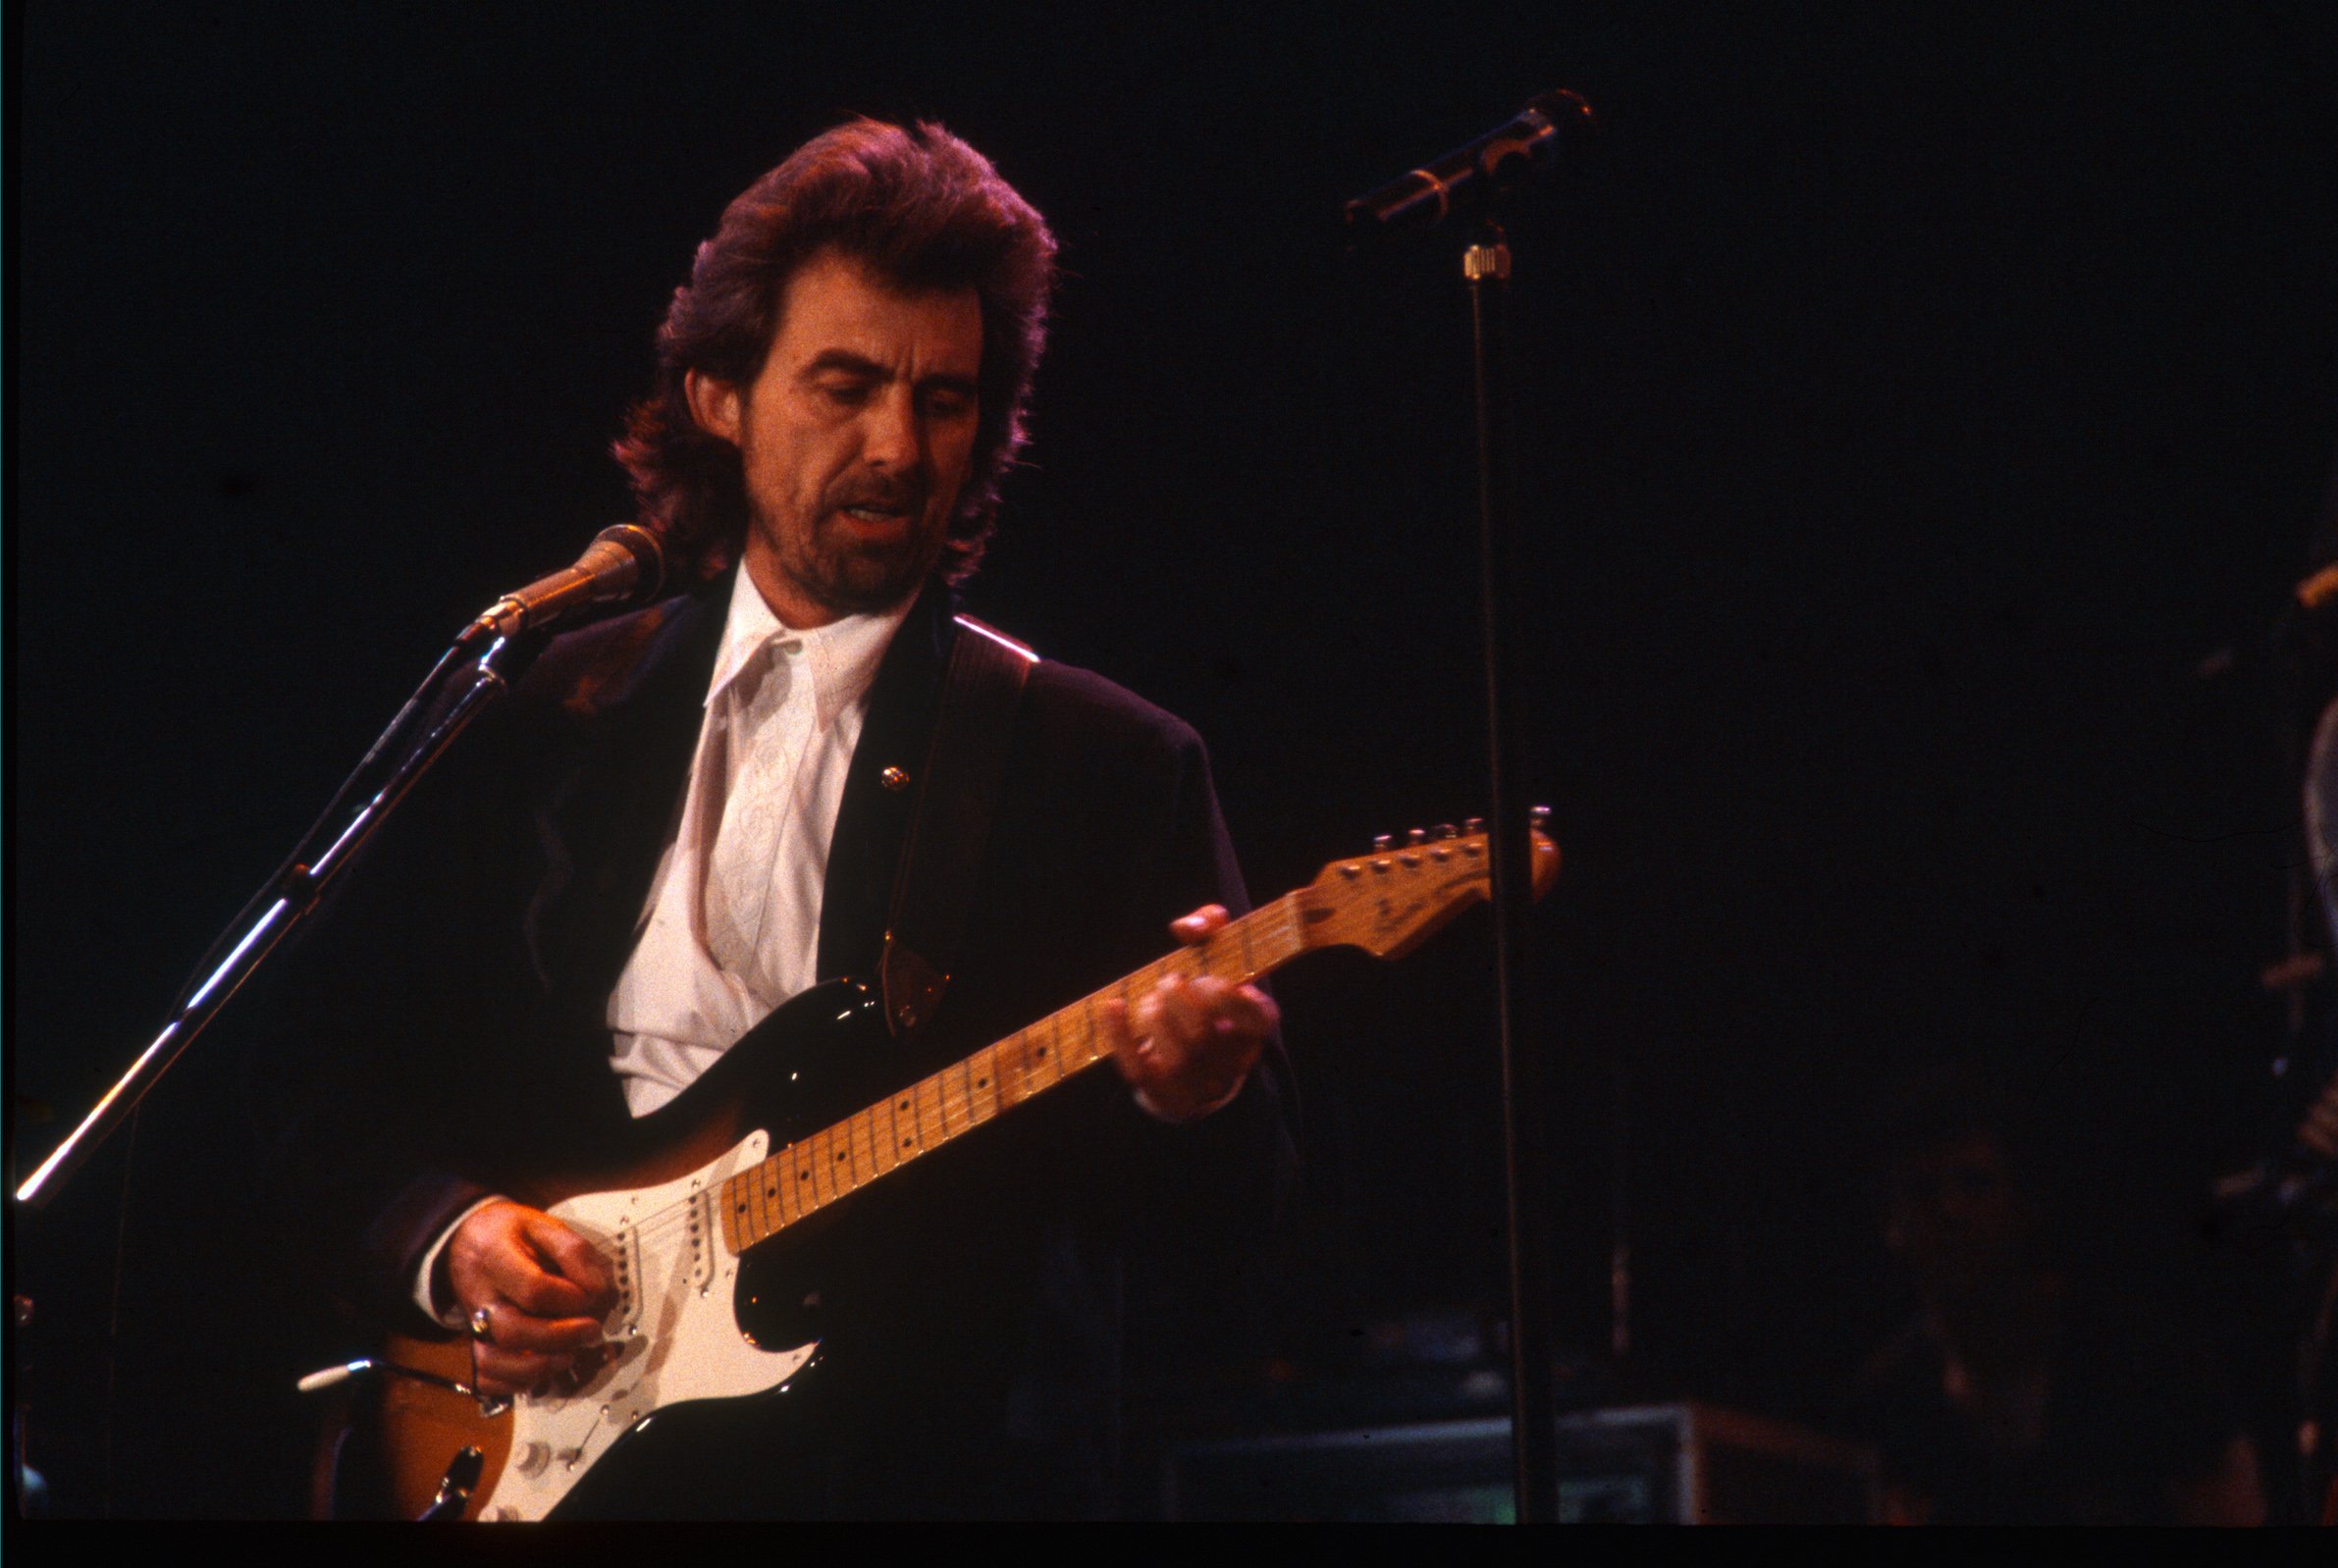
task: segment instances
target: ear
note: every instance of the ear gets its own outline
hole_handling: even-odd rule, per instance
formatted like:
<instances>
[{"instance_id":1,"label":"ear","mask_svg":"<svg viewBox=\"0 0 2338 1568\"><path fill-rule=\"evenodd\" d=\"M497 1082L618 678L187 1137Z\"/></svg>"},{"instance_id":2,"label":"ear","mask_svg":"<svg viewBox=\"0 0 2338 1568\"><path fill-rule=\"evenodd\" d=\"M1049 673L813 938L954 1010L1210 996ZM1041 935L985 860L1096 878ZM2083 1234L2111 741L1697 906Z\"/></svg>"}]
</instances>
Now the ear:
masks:
<instances>
[{"instance_id":1,"label":"ear","mask_svg":"<svg viewBox=\"0 0 2338 1568\"><path fill-rule=\"evenodd\" d=\"M738 386L692 370L685 373L685 396L694 418L702 429L734 444L739 444L742 420L742 398Z\"/></svg>"}]
</instances>

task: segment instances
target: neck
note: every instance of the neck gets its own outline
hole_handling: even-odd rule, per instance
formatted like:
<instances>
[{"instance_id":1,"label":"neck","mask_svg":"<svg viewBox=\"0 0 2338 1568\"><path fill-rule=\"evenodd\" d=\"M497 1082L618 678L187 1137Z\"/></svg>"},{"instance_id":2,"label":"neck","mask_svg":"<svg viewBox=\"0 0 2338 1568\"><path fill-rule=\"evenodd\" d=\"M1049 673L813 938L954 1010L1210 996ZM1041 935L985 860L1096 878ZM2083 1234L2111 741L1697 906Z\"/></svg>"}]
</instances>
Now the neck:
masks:
<instances>
[{"instance_id":1,"label":"neck","mask_svg":"<svg viewBox=\"0 0 2338 1568\"><path fill-rule=\"evenodd\" d=\"M745 1250L821 1208L1092 1067L1112 1054L1102 1004L1115 1000L1130 1008L1163 979L1175 974L1190 980L1207 975L1242 984L1271 971L1305 950L1303 889L1237 919L1200 946L1180 949L836 1124L803 1138L723 1183L723 1233L735 1252Z\"/></svg>"}]
</instances>

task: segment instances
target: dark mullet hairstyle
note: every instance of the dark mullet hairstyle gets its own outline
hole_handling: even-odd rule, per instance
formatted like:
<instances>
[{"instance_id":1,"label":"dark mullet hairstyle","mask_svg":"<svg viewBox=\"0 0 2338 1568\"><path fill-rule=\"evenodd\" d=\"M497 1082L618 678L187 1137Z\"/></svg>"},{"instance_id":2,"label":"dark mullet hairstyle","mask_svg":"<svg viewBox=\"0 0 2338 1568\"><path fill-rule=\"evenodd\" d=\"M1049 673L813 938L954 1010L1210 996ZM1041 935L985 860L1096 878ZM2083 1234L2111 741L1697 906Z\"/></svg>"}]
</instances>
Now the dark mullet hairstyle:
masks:
<instances>
[{"instance_id":1,"label":"dark mullet hairstyle","mask_svg":"<svg viewBox=\"0 0 2338 1568\"><path fill-rule=\"evenodd\" d=\"M699 246L688 282L677 289L658 336L654 390L631 408L612 453L629 474L644 524L663 536L670 581L713 578L738 557L749 513L738 448L697 425L684 392L689 371L744 387L755 380L775 339L785 283L812 256L831 247L861 262L893 287L916 291L973 287L979 294L983 332L978 425L968 477L947 529L940 570L952 584L973 575L993 531L1000 482L1027 439L1025 417L1054 279L1055 241L1043 219L978 152L931 122L903 127L861 117L812 139L729 204L714 236Z\"/></svg>"}]
</instances>

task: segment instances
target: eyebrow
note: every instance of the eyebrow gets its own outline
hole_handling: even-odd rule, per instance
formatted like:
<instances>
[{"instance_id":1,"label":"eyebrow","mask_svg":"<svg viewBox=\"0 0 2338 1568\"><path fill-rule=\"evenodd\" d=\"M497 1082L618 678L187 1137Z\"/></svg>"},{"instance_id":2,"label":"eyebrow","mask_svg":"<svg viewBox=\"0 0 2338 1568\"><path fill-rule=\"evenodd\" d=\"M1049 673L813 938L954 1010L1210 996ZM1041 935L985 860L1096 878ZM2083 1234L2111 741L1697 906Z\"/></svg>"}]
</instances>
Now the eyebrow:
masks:
<instances>
[{"instance_id":1,"label":"eyebrow","mask_svg":"<svg viewBox=\"0 0 2338 1568\"><path fill-rule=\"evenodd\" d=\"M845 349L831 348L817 355L804 369L803 376L810 377L828 371L839 371L876 382L889 382L894 378L889 368ZM941 390L973 395L978 390L975 378L944 373L927 376L919 384L920 390Z\"/></svg>"}]
</instances>

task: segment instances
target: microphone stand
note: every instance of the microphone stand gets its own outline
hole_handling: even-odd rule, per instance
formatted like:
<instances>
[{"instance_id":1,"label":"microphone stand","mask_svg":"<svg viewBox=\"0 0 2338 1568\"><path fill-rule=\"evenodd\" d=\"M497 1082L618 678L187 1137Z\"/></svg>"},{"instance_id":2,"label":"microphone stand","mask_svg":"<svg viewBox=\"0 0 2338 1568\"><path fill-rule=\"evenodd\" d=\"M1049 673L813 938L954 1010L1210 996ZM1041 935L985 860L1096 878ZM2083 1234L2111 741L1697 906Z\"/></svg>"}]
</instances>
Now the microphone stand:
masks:
<instances>
[{"instance_id":1,"label":"microphone stand","mask_svg":"<svg viewBox=\"0 0 2338 1568\"><path fill-rule=\"evenodd\" d=\"M1524 795L1517 739L1522 730L1508 686L1515 661L1517 555L1514 535L1510 300L1512 255L1499 217L1503 203L1537 167L1557 164L1595 130L1594 111L1578 94L1562 90L1542 95L1494 131L1347 204L1343 214L1353 235L1418 232L1475 214L1475 235L1461 259L1470 295L1479 493L1479 588L1490 784L1491 884L1503 1093L1516 1521L1555 1523L1558 1506L1556 1406L1552 1385L1550 1250L1543 1205L1549 1186L1543 1089L1544 1053L1519 1048L1535 1036L1528 1014L1526 931L1532 898L1530 831L1518 809ZM1621 1344L1625 1257L1620 1242L1615 1273Z\"/></svg>"},{"instance_id":2,"label":"microphone stand","mask_svg":"<svg viewBox=\"0 0 2338 1568\"><path fill-rule=\"evenodd\" d=\"M1533 902L1529 830L1519 805L1523 801L1517 712L1508 687L1514 660L1516 552L1513 526L1511 281L1512 255L1501 223L1488 216L1461 259L1470 296L1479 490L1479 584L1490 785L1491 888L1502 1073L1510 1287L1515 1518L1520 1523L1555 1523L1558 1502L1556 1406L1552 1378L1551 1269L1544 1200L1547 1193L1542 1052L1520 1045L1534 1040L1527 990L1527 917Z\"/></svg>"},{"instance_id":3,"label":"microphone stand","mask_svg":"<svg viewBox=\"0 0 2338 1568\"><path fill-rule=\"evenodd\" d=\"M406 732L434 707L440 689L482 636L475 625L448 651L368 752L288 861L216 942L176 1003L166 1025L69 1136L16 1191L17 1202L40 1208L135 1107L290 932L311 912L325 890L464 729L521 674L544 643L541 634L495 635L469 668L469 682L410 748L398 750ZM396 758L375 784L368 781L385 756ZM337 829L334 822L357 796L363 802Z\"/></svg>"}]
</instances>

